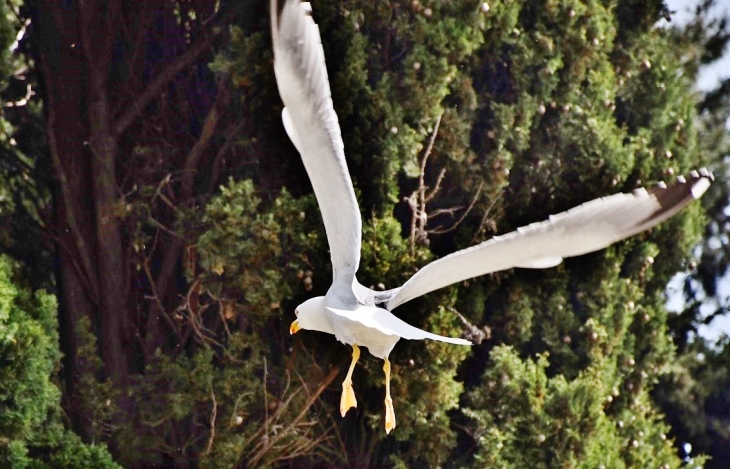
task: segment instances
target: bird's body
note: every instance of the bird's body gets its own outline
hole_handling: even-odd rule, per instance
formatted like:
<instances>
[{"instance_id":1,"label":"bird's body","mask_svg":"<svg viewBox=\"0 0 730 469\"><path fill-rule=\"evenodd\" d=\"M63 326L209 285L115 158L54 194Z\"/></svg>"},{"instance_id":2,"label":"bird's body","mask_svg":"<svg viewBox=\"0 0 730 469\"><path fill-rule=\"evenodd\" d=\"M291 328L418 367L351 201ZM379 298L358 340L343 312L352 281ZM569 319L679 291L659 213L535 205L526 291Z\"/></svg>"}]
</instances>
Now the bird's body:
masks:
<instances>
[{"instance_id":1,"label":"bird's body","mask_svg":"<svg viewBox=\"0 0 730 469\"><path fill-rule=\"evenodd\" d=\"M335 325L335 336L339 341L349 345L359 344L368 348L369 352L376 357L386 359L400 338L399 334L392 329L387 329L380 323L388 316L395 318L391 313L384 309L362 305L352 311L342 310L326 307L327 315Z\"/></svg>"},{"instance_id":2,"label":"bird's body","mask_svg":"<svg viewBox=\"0 0 730 469\"><path fill-rule=\"evenodd\" d=\"M309 299L296 309L297 318L289 330L294 333L301 329L315 330L335 335L338 340L353 347L353 359L344 382L340 409L344 417L348 409L356 406L351 377L360 352L358 346L366 346L371 354L385 360L386 388L386 432L395 427L395 418L389 386L390 366L388 355L400 338L415 340L428 339L470 346L468 340L440 336L411 326L392 314L391 310L412 299L443 287L481 275L513 268L549 268L557 265L565 258L595 251L652 227L670 217L704 193L713 177L707 170L693 171L687 179L681 177L670 186L662 185L650 190L639 189L629 194L618 194L590 201L566 212L551 216L547 221L536 223L444 257L423 267L401 287L382 292L373 291L359 284L355 276L359 266L362 230L361 216L348 170L337 116L333 108L323 51L318 28L311 17L309 4L294 0L286 0L280 15L275 0L271 0L272 37L274 50L274 67L279 91L285 106L281 116L287 133L300 153L320 207L330 248L333 271L333 283L325 296Z\"/></svg>"}]
</instances>

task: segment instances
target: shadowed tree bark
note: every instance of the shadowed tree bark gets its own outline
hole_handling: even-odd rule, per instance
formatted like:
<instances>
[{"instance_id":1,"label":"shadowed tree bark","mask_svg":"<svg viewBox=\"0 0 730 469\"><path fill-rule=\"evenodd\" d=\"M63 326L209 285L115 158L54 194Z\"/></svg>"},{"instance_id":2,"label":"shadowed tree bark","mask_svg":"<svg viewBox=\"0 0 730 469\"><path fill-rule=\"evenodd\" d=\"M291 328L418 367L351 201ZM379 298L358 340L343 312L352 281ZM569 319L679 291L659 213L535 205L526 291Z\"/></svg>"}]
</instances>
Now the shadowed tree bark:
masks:
<instances>
[{"instance_id":1,"label":"shadowed tree bark","mask_svg":"<svg viewBox=\"0 0 730 469\"><path fill-rule=\"evenodd\" d=\"M55 234L59 251L58 270L65 380L68 395L74 395L78 365L76 328L80 317L88 317L99 340L104 377L110 378L116 388L123 389L128 382L130 371L138 370L140 346L151 350L164 343L160 311L148 312L145 322L134 318L135 298L131 288L135 279L131 257L133 222L126 197L142 182L131 142L150 136L150 129L141 119L150 108L165 105L170 89L181 81L180 74L210 55L212 43L227 29L220 27L232 18L215 11L213 2L200 2L182 7L176 14L168 5L117 1L54 2L41 0L30 5L33 22L33 41L35 57L39 64L45 102L47 140L55 178ZM181 200L188 200L193 193L194 174L230 100L229 94L221 93L205 122L200 140L189 153L182 178ZM178 239L161 239L161 267L153 273L161 306L175 299L174 270L181 254L182 244ZM78 432L85 433L84 417L71 413ZM118 393L120 408L129 410L122 393ZM156 43L149 38L165 39ZM145 334L144 344L138 339Z\"/></svg>"}]
</instances>

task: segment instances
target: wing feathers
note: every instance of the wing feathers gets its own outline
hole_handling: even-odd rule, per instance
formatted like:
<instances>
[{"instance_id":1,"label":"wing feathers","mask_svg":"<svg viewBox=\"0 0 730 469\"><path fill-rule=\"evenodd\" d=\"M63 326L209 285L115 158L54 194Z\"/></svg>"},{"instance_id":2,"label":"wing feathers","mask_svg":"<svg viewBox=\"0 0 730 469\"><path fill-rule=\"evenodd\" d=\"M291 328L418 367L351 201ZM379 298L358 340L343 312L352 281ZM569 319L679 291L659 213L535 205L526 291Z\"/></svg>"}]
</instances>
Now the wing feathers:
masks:
<instances>
[{"instance_id":1,"label":"wing feathers","mask_svg":"<svg viewBox=\"0 0 730 469\"><path fill-rule=\"evenodd\" d=\"M301 153L302 145L293 122L288 110L285 106L282 111L282 121L286 131L292 142L299 152Z\"/></svg>"},{"instance_id":2,"label":"wing feathers","mask_svg":"<svg viewBox=\"0 0 730 469\"><path fill-rule=\"evenodd\" d=\"M286 0L279 17L275 1L271 1L272 40L274 48L274 65L279 91L285 106L282 116L286 130L301 155L320 207L330 248L333 267L333 281L349 288L356 282L354 276L359 264L361 243L361 218L345 159L339 124L332 102L319 28L311 17L311 6L298 0ZM387 307L392 309L409 300L442 287L470 278L515 267L544 268L559 264L562 258L580 255L604 248L615 242L643 231L669 218L706 191L713 177L704 169L678 180L670 186L661 185L649 191L641 189L629 194L620 194L591 201L565 212L552 216L546 221L529 225L435 261L420 270L399 289L381 295L382 300L388 298Z\"/></svg>"},{"instance_id":3,"label":"wing feathers","mask_svg":"<svg viewBox=\"0 0 730 469\"><path fill-rule=\"evenodd\" d=\"M386 335L390 335L412 340L430 339L460 345L472 345L471 342L464 339L447 337L431 333L417 328L398 318L388 311L381 308L360 306L356 311L350 311L327 307L328 311L348 320L359 323L370 329L375 329Z\"/></svg>"},{"instance_id":4,"label":"wing feathers","mask_svg":"<svg viewBox=\"0 0 730 469\"><path fill-rule=\"evenodd\" d=\"M599 250L654 226L669 218L704 193L713 179L712 174L703 168L698 172L693 171L687 179L679 178L671 186L661 185L649 191L637 190L630 194L619 194L590 201L565 212L551 216L547 221L535 223L469 248L454 253L427 265L410 278L387 303L387 308L391 310L399 305L424 294L460 281L486 274L516 267L543 268L558 265L560 258L576 256Z\"/></svg>"},{"instance_id":5,"label":"wing feathers","mask_svg":"<svg viewBox=\"0 0 730 469\"><path fill-rule=\"evenodd\" d=\"M333 281L351 285L359 263L361 243L361 218L345 159L342 140L337 116L333 108L324 55L318 27L310 15L311 6L298 0L287 0L279 16L275 1L271 5L272 39L274 50L274 66L279 92L285 105L282 116L286 130L299 152L313 187L322 215L330 248L333 267Z\"/></svg>"}]
</instances>

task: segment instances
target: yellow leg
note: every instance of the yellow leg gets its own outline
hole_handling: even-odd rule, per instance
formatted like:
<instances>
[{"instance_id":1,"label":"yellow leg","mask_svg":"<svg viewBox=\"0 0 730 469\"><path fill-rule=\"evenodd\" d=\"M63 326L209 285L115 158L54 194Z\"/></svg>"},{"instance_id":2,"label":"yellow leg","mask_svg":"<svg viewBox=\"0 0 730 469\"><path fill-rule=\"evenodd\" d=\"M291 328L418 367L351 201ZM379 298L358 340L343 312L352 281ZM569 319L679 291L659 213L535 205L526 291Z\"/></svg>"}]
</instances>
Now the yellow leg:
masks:
<instances>
[{"instance_id":1,"label":"yellow leg","mask_svg":"<svg viewBox=\"0 0 730 469\"><path fill-rule=\"evenodd\" d=\"M391 369L390 362L386 356L384 366L386 389L385 406L386 408L385 425L386 434L389 434L391 430L395 428L396 424L396 420L392 401L390 391L390 373Z\"/></svg>"},{"instance_id":2,"label":"yellow leg","mask_svg":"<svg viewBox=\"0 0 730 469\"><path fill-rule=\"evenodd\" d=\"M355 344L353 345L352 361L347 375L342 385L343 389L340 406L341 415L344 417L349 409L357 407L357 402L352 385L351 377L360 355L359 347Z\"/></svg>"}]
</instances>

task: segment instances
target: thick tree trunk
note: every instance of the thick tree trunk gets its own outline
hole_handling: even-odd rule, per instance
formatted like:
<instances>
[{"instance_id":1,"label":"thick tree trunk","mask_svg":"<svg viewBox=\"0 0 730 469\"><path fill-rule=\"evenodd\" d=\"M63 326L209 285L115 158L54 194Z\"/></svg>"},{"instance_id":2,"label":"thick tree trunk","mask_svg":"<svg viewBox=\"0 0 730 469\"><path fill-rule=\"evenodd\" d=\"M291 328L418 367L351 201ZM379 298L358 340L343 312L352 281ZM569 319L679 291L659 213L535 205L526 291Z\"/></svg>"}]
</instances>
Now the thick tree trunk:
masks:
<instances>
[{"instance_id":1,"label":"thick tree trunk","mask_svg":"<svg viewBox=\"0 0 730 469\"><path fill-rule=\"evenodd\" d=\"M127 298L128 275L120 231L119 219L125 207L116 180L117 143L112 133L109 82L112 69L112 47L117 35L115 12L120 6L113 2L100 2L96 5L82 4L80 9L82 45L84 52L89 85L88 108L89 149L95 213L95 245L97 249L99 304L102 346L101 350L106 373L118 387L126 385L128 375L127 350L129 346L129 333L130 325Z\"/></svg>"},{"instance_id":2,"label":"thick tree trunk","mask_svg":"<svg viewBox=\"0 0 730 469\"><path fill-rule=\"evenodd\" d=\"M79 317L89 317L95 331L100 332L99 342L106 373L118 388L125 384L128 376L127 349L129 342L128 275L116 209L120 200L115 173L116 142L111 133L111 114L107 89L111 67L110 45L116 33L110 30L106 4L83 3L75 10L53 1L41 1L37 12L39 33L36 45L42 62L43 79L45 83L48 141L57 183L56 198L57 237L59 246L60 314L65 362L65 377L71 393L75 389L77 344L74 333Z\"/></svg>"},{"instance_id":3,"label":"thick tree trunk","mask_svg":"<svg viewBox=\"0 0 730 469\"><path fill-rule=\"evenodd\" d=\"M98 300L98 291L95 272L96 264L94 244L89 242L94 239L92 193L89 183L90 175L84 143L87 139L86 130L82 120L85 91L82 73L84 65L82 57L74 46L79 40L79 33L64 20L60 6L39 7L36 23L44 32L36 44L45 86L48 145L56 178L56 233L59 253L57 266L59 283L61 348L64 354L63 374L67 388L66 397L74 396L76 390L75 379L78 372L77 359L78 344L75 330L80 317L89 317L94 322ZM85 417L70 409L69 414L76 431L87 437Z\"/></svg>"},{"instance_id":4,"label":"thick tree trunk","mask_svg":"<svg viewBox=\"0 0 730 469\"><path fill-rule=\"evenodd\" d=\"M231 96L225 93L218 94L214 104L199 94L200 80L180 78L209 52L213 41L225 33L235 11L218 16L214 2L199 4L194 11L205 18L193 35L168 4L145 3L131 7L118 0L59 1L38 0L28 5L34 14L32 39L44 87L48 146L56 181L54 234L58 244L59 317L64 365L66 409L76 431L88 439L91 417L72 401L79 393L78 381L83 373L93 373L95 378L110 378L119 397L112 427L119 428L136 420L128 391L130 373L143 372L147 358L135 352L152 352L158 347L178 344L167 311L174 310L180 295L179 261L185 242L165 229L142 254L133 257L130 218L126 210L125 191L139 197L139 187L158 186L161 180L170 182L171 200L188 206L195 195L196 172L210 151ZM80 318L88 318L98 342L104 370L93 370L77 356L81 342L76 332ZM136 160L138 149L156 148L160 141L178 143L181 150L165 155ZM149 207L155 222L173 223L174 204L155 207L154 198ZM192 109L202 113L201 128L190 135L180 134L181 129L195 128L196 121L184 114ZM180 430L179 446L191 439L189 429ZM144 263L145 271L136 279L132 263ZM179 86L181 94L168 98L169 89ZM161 48L148 55L148 41ZM122 447L115 453L123 458ZM196 142L191 149L185 145ZM181 168L184 176L178 180Z\"/></svg>"}]
</instances>

